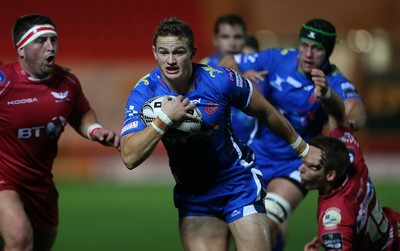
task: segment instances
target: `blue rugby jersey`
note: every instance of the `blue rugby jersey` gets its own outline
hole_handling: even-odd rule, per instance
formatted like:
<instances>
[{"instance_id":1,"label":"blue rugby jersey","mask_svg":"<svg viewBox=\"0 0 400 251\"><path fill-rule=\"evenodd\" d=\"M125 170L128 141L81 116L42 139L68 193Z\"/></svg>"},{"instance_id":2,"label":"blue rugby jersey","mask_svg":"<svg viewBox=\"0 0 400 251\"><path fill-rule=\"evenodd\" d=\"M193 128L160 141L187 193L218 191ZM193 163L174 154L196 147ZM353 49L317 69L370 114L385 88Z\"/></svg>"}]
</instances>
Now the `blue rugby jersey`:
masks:
<instances>
[{"instance_id":1,"label":"blue rugby jersey","mask_svg":"<svg viewBox=\"0 0 400 251\"><path fill-rule=\"evenodd\" d=\"M204 189L208 186L243 174L248 175L253 175L248 167L253 165L253 154L252 150L233 136L231 127L230 114L230 105L242 110L249 104L252 94L253 88L249 81L243 78L233 70L223 67L213 67L194 63L194 90L184 95L201 111L203 119L203 126L200 132L182 140L170 140L164 137L162 141L168 153L170 168L178 185L194 190ZM126 115L122 130L121 137L128 133L135 133L142 130L147 126L140 120L140 110L144 103L149 99L156 96L169 95L177 96L162 79L160 69L157 68L141 79L132 90L126 106Z\"/></svg>"},{"instance_id":2,"label":"blue rugby jersey","mask_svg":"<svg viewBox=\"0 0 400 251\"><path fill-rule=\"evenodd\" d=\"M246 144L249 140L251 134L255 127L255 118L251 117L240 110L233 107L231 109L231 118L233 131L236 137ZM212 67L218 66L219 64L220 53L216 52L210 56L203 59L201 61L202 64L206 64ZM262 91L262 87L264 84L260 82L256 82L258 83L253 83L256 88L260 91Z\"/></svg>"},{"instance_id":3,"label":"blue rugby jersey","mask_svg":"<svg viewBox=\"0 0 400 251\"><path fill-rule=\"evenodd\" d=\"M317 100L314 94L315 85L309 77L297 70L298 64L299 53L297 49L268 49L261 52L252 54L242 54L233 56L238 64L241 71L245 72L251 69L258 71L265 70L269 72L268 78L269 80L263 88L263 93L267 100L279 110L288 120L305 141L321 133L323 125L327 122L327 115L323 109L320 101ZM269 130L266 126L258 123L258 127L257 132L250 145L256 153L257 159L257 163L262 166L272 160L281 160L297 158L296 154L288 144ZM361 98L357 93L353 84L333 65L333 70L327 74L328 82L331 88L335 90L343 100L350 98Z\"/></svg>"}]
</instances>

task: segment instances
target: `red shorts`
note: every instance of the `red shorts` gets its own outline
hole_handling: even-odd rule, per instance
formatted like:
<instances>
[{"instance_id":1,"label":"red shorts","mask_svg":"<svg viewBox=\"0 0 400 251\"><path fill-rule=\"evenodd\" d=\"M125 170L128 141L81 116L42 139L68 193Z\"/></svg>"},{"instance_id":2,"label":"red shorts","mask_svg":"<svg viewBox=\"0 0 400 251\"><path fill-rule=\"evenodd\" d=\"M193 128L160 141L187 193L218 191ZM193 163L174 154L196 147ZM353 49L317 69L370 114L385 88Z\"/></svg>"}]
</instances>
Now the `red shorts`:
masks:
<instances>
[{"instance_id":1,"label":"red shorts","mask_svg":"<svg viewBox=\"0 0 400 251\"><path fill-rule=\"evenodd\" d=\"M59 221L58 210L58 193L55 187L49 187L47 193L42 192L38 193L23 187L19 187L13 184L6 179L0 175L0 191L7 190L12 190L18 193L19 196L24 205L24 209L34 228L39 227L50 227L52 228L58 226Z\"/></svg>"}]
</instances>

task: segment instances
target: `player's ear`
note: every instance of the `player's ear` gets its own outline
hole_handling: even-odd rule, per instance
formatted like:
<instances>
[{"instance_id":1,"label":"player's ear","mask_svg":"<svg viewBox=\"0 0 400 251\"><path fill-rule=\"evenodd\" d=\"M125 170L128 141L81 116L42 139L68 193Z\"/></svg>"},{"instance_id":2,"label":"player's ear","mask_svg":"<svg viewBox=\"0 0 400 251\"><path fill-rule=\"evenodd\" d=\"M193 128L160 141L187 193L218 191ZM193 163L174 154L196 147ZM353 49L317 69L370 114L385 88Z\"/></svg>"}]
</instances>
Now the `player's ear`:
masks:
<instances>
[{"instance_id":1,"label":"player's ear","mask_svg":"<svg viewBox=\"0 0 400 251\"><path fill-rule=\"evenodd\" d=\"M22 57L23 59L25 55L25 51L24 48L21 48L17 49L17 51L18 57L22 59Z\"/></svg>"},{"instance_id":2,"label":"player's ear","mask_svg":"<svg viewBox=\"0 0 400 251\"><path fill-rule=\"evenodd\" d=\"M192 61L193 60L197 52L197 48L195 47L193 47L191 57Z\"/></svg>"},{"instance_id":3,"label":"player's ear","mask_svg":"<svg viewBox=\"0 0 400 251\"><path fill-rule=\"evenodd\" d=\"M337 175L336 171L334 170L330 170L326 175L326 179L328 182L332 182L336 179Z\"/></svg>"},{"instance_id":4,"label":"player's ear","mask_svg":"<svg viewBox=\"0 0 400 251\"><path fill-rule=\"evenodd\" d=\"M157 60L157 57L156 48L153 44L152 48L153 54L155 59Z\"/></svg>"}]
</instances>

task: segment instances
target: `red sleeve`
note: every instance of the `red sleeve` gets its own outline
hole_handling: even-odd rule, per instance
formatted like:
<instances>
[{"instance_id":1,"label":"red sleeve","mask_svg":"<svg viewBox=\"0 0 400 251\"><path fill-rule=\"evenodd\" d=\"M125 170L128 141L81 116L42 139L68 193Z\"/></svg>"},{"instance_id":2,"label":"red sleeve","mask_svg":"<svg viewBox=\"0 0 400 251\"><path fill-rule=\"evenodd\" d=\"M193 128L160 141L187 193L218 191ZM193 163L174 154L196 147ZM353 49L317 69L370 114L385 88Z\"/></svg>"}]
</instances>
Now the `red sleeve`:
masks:
<instances>
[{"instance_id":1,"label":"red sleeve","mask_svg":"<svg viewBox=\"0 0 400 251\"><path fill-rule=\"evenodd\" d=\"M340 197L333 197L329 200L329 204L320 205L320 212L318 222L318 235L321 245L327 250L353 250L352 245L354 238L354 221L355 216L353 213L353 208L345 205L350 203L344 203L344 200Z\"/></svg>"}]
</instances>

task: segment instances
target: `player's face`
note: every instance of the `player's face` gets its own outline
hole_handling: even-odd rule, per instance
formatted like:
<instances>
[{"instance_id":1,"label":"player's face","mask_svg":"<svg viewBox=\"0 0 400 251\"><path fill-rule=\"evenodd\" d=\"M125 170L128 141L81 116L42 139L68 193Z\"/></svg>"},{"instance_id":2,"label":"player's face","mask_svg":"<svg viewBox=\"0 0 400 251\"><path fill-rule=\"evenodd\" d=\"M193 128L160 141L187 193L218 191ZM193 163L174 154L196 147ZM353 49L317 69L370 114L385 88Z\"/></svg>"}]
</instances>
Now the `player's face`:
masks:
<instances>
[{"instance_id":1,"label":"player's face","mask_svg":"<svg viewBox=\"0 0 400 251\"><path fill-rule=\"evenodd\" d=\"M153 50L154 56L157 61L162 73L164 81L170 84L173 83L184 83L191 79L192 75L192 59L195 53L188 47L188 39L185 38L183 39L173 36L169 36L165 37L158 37L156 41L156 47L153 46Z\"/></svg>"},{"instance_id":2,"label":"player's face","mask_svg":"<svg viewBox=\"0 0 400 251\"><path fill-rule=\"evenodd\" d=\"M31 76L40 79L44 78L49 76L54 68L55 64L55 59L58 47L57 36L54 34L45 34L37 38L22 48L18 49L18 53L21 65Z\"/></svg>"},{"instance_id":3,"label":"player's face","mask_svg":"<svg viewBox=\"0 0 400 251\"><path fill-rule=\"evenodd\" d=\"M325 53L324 49L320 46L312 42L311 42L303 40L300 41L299 50L300 57L299 60L299 69L303 72L307 74L310 74L312 69L315 68L321 68L325 58Z\"/></svg>"},{"instance_id":4,"label":"player's face","mask_svg":"<svg viewBox=\"0 0 400 251\"><path fill-rule=\"evenodd\" d=\"M245 33L243 29L240 25L232 25L225 23L219 24L219 32L214 37L214 45L221 55L222 56L229 54L241 53L243 47L245 43Z\"/></svg>"},{"instance_id":5,"label":"player's face","mask_svg":"<svg viewBox=\"0 0 400 251\"><path fill-rule=\"evenodd\" d=\"M323 186L325 178L324 172L324 168L311 167L307 166L303 164L303 165L299 167L301 181L304 186L309 190L318 189L316 190L321 190Z\"/></svg>"}]
</instances>

